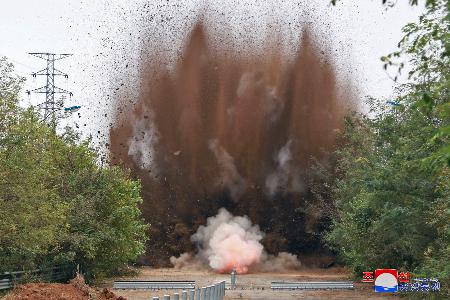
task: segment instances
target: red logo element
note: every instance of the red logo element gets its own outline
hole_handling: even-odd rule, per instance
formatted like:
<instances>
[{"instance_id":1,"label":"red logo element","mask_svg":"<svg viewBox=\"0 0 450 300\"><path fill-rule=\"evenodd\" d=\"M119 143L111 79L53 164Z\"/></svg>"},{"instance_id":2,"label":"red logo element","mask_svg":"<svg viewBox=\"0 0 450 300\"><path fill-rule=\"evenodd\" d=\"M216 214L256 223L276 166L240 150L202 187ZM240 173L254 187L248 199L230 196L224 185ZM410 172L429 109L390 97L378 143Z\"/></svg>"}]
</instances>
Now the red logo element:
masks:
<instances>
[{"instance_id":1,"label":"red logo element","mask_svg":"<svg viewBox=\"0 0 450 300\"><path fill-rule=\"evenodd\" d=\"M401 283L408 283L410 280L410 272L399 272L398 275L398 281Z\"/></svg>"},{"instance_id":2,"label":"red logo element","mask_svg":"<svg viewBox=\"0 0 450 300\"><path fill-rule=\"evenodd\" d=\"M365 271L367 272L363 272L362 281L362 282L366 283L370 283L374 282L374 277L373 272Z\"/></svg>"},{"instance_id":3,"label":"red logo element","mask_svg":"<svg viewBox=\"0 0 450 300\"><path fill-rule=\"evenodd\" d=\"M397 269L376 269L375 272L375 281L379 275L386 273L391 274L397 279L398 279L398 273Z\"/></svg>"},{"instance_id":4,"label":"red logo element","mask_svg":"<svg viewBox=\"0 0 450 300\"><path fill-rule=\"evenodd\" d=\"M375 279L374 286L375 292L397 292L398 290L398 271L395 269L376 269L375 272Z\"/></svg>"}]
</instances>

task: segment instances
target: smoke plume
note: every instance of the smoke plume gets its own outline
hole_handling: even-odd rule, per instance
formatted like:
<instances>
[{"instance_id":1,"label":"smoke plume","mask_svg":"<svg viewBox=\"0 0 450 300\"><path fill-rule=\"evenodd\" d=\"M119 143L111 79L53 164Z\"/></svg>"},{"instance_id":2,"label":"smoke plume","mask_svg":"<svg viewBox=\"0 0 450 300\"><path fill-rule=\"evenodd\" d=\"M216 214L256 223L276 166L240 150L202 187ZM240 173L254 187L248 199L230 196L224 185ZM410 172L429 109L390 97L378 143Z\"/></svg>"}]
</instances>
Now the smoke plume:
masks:
<instances>
[{"instance_id":1,"label":"smoke plume","mask_svg":"<svg viewBox=\"0 0 450 300\"><path fill-rule=\"evenodd\" d=\"M153 169L153 174L157 173L156 163L153 159L154 155L154 144L156 144L158 139L156 131L155 126L147 120L152 113L146 109L144 110L142 118L137 118L135 123L133 123L133 132L131 137L128 141L128 155L133 158L140 168L147 170Z\"/></svg>"},{"instance_id":2,"label":"smoke plume","mask_svg":"<svg viewBox=\"0 0 450 300\"><path fill-rule=\"evenodd\" d=\"M242 177L238 172L233 159L227 151L220 146L217 139L212 139L214 140L210 140L208 144L211 151L213 152L219 166L220 174L218 181L218 185L223 188L228 190L232 199L235 201L237 201L245 190L245 181Z\"/></svg>"},{"instance_id":3,"label":"smoke plume","mask_svg":"<svg viewBox=\"0 0 450 300\"><path fill-rule=\"evenodd\" d=\"M300 171L295 169L291 164L292 160L291 148L292 140L289 140L279 151L274 159L276 163L276 170L272 173L267 176L266 181L266 187L269 194L273 196L277 192L285 193L288 192L302 192L303 184L299 173Z\"/></svg>"},{"instance_id":4,"label":"smoke plume","mask_svg":"<svg viewBox=\"0 0 450 300\"><path fill-rule=\"evenodd\" d=\"M214 270L221 273L229 273L234 267L239 274L247 273L250 268L259 271L285 271L291 269L295 269L300 266L300 262L295 255L283 252L276 256L267 254L264 250L261 241L265 234L259 230L259 225L253 225L247 216L234 216L225 209L221 208L216 216L211 217L207 219L207 224L200 226L195 234L190 238L198 247L196 256L189 253L183 253L179 258L173 257L170 258L171 263L177 268L184 269L196 269L201 268L207 265Z\"/></svg>"},{"instance_id":5,"label":"smoke plume","mask_svg":"<svg viewBox=\"0 0 450 300\"><path fill-rule=\"evenodd\" d=\"M161 64L156 50L142 48L138 98L131 104L119 100L114 126L110 131L110 157L113 163L120 164L132 169L134 175L141 180L143 202L141 209L147 222L151 224L150 239L143 262L155 265L167 265L169 257L195 251L191 236L200 247L200 254L214 270L228 270L232 264L247 266L256 265L263 257L285 252L296 253L316 253L322 249L320 234L331 223L326 213L312 209L317 201L329 201L326 194L310 186L310 182L317 182L311 169L311 157L327 166L329 154L335 147L336 133L342 128L344 116L352 104L352 94L343 88L339 88L335 70L327 48L316 42L307 27L300 34L301 38L296 57L287 57L275 41L268 40L266 55L242 53L225 43L210 45L207 37L213 34L200 21L193 29L179 58L174 65ZM233 217L223 210L205 226L207 217L215 215L222 206L233 215L249 217ZM245 255L235 258L236 244L249 250ZM284 253L279 259L288 258Z\"/></svg>"},{"instance_id":6,"label":"smoke plume","mask_svg":"<svg viewBox=\"0 0 450 300\"><path fill-rule=\"evenodd\" d=\"M228 272L235 267L239 273L246 273L249 266L259 262L264 248L260 242L263 237L262 233L257 225L252 225L250 220L246 217L234 217L226 210L221 208L217 216L208 218L206 226L200 226L197 231L192 237L191 240L199 245L199 255L206 260L211 268L220 272Z\"/></svg>"}]
</instances>

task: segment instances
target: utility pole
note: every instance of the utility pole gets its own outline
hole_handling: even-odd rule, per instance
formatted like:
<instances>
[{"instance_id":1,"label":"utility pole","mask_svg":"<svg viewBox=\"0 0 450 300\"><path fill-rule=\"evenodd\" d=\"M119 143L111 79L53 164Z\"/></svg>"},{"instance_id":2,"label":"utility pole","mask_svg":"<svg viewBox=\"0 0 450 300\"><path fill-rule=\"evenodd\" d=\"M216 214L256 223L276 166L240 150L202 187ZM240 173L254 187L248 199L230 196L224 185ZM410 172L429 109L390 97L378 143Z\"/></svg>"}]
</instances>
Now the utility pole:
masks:
<instances>
[{"instance_id":1,"label":"utility pole","mask_svg":"<svg viewBox=\"0 0 450 300\"><path fill-rule=\"evenodd\" d=\"M72 92L60 88L55 85L55 76L63 76L67 79L69 75L55 68L55 61L63 59L73 55L71 54L38 53L34 52L29 54L44 60L46 60L47 66L46 68L31 74L34 78L39 75L46 76L46 85L32 90L27 91L28 94L35 93L45 93L46 95L45 102L41 103L38 105L40 109L44 110L43 119L51 125L55 130L56 126L56 122L57 118L56 114L58 110L61 110L64 104L62 98L59 103L55 101L55 93L64 94L69 94L69 96L72 96Z\"/></svg>"}]
</instances>

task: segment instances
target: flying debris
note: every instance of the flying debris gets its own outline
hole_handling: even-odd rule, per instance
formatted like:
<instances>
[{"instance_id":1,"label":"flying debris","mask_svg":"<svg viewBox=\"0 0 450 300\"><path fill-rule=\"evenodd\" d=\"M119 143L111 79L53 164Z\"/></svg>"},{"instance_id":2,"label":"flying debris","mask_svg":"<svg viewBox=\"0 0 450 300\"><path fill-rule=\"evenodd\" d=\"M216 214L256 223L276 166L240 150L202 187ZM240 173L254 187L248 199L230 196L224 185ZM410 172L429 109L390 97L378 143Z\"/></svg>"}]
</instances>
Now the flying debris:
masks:
<instances>
[{"instance_id":1,"label":"flying debris","mask_svg":"<svg viewBox=\"0 0 450 300\"><path fill-rule=\"evenodd\" d=\"M64 108L64 112L70 113L78 111L81 107L82 106L70 106L72 107L68 107Z\"/></svg>"},{"instance_id":2,"label":"flying debris","mask_svg":"<svg viewBox=\"0 0 450 300\"><path fill-rule=\"evenodd\" d=\"M402 105L398 102L394 101L387 101L386 103L391 105L394 106L400 106Z\"/></svg>"},{"instance_id":3,"label":"flying debris","mask_svg":"<svg viewBox=\"0 0 450 300\"><path fill-rule=\"evenodd\" d=\"M311 29L305 27L298 45L299 52L285 55L277 45L278 41L267 40L267 47L274 47L265 57L254 51L242 53L230 43L221 43L217 50L208 42L214 31L200 21L192 29L180 58L174 66L160 64L165 59L157 57L141 62L136 102L117 94L117 110L112 118L115 123L110 129L110 153L112 163L129 167L141 179L143 200L141 207L144 217L152 226L152 241L142 262L164 266L169 257L193 251L194 246L191 237L207 218L216 215L218 210L224 206L232 216L248 216L252 224L258 224L265 237L247 247L246 231L236 228L237 232L244 233L242 248L238 248L233 240L226 239L217 256L205 254L217 272L230 272L233 267L247 267L255 265L265 246L269 254L321 250L320 232L327 226L329 212L322 208L311 214L313 205L319 207L319 200L312 194L310 182L316 180L316 173L309 169L311 157L328 164L328 153L334 151L336 134L344 125L342 121L349 110L357 107L350 88L343 86L341 91L334 64L325 61L316 49L315 35L310 33ZM154 53L153 46L143 44L143 53ZM245 257L240 249L251 250Z\"/></svg>"}]
</instances>

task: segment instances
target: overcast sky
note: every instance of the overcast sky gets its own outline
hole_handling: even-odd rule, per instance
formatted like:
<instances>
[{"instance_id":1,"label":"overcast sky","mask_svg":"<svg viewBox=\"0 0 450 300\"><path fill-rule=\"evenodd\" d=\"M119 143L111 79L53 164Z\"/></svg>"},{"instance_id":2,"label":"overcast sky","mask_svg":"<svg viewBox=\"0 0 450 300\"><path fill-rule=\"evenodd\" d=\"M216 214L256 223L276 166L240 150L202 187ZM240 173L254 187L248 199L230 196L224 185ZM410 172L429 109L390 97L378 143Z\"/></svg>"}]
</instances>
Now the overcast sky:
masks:
<instances>
[{"instance_id":1,"label":"overcast sky","mask_svg":"<svg viewBox=\"0 0 450 300\"><path fill-rule=\"evenodd\" d=\"M70 75L69 81L58 77L56 84L62 88L73 91L74 97L65 106L81 105L81 118L72 115L70 122L75 122L87 133L95 134L99 138L106 135L110 117L110 96L122 79L132 78L136 75L137 65L136 61L142 42L142 29L151 33L144 42L171 56L176 56L182 46L183 41L198 16L205 15L209 24L217 31L224 25L231 31L237 45L247 46L262 45L267 24L273 24L285 35L287 44L295 42L304 23L312 23L315 33L332 46L337 54L337 65L357 79L360 96L389 97L392 93L393 83L382 69L379 58L395 49L402 35L401 29L406 23L416 21L423 8L409 6L406 1L400 1L396 7L387 10L381 4L381 0L343 0L335 7L329 5L329 0L284 1L250 0L235 1L231 0L200 1L190 0L136 1L116 0L0 0L0 56L7 56L16 66L16 72L28 78L24 89L32 89L44 85L44 78L31 79L30 73L44 68L45 62L26 54L33 52L74 53L72 57L58 62L56 67ZM24 103L36 104L42 101L41 94L28 97L24 95ZM124 61L130 62L132 67L125 69L120 66ZM129 85L130 95L133 95L133 86Z\"/></svg>"}]
</instances>

